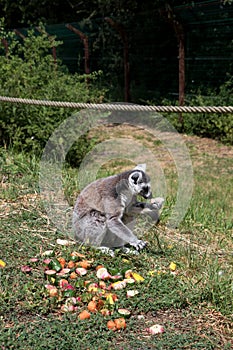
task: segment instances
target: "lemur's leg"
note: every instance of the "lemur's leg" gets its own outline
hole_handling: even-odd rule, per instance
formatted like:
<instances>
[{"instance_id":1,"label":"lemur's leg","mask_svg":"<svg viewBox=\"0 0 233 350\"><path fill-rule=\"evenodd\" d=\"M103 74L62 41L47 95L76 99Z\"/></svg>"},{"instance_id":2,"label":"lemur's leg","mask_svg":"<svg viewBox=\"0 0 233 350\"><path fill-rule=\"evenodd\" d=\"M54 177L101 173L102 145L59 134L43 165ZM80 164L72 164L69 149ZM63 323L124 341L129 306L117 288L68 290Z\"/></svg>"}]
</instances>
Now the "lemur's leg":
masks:
<instances>
[{"instance_id":1,"label":"lemur's leg","mask_svg":"<svg viewBox=\"0 0 233 350\"><path fill-rule=\"evenodd\" d=\"M107 229L104 237L101 243L101 246L115 248L121 247L125 245L126 243L122 238L114 234L113 232L108 229Z\"/></svg>"},{"instance_id":2,"label":"lemur's leg","mask_svg":"<svg viewBox=\"0 0 233 350\"><path fill-rule=\"evenodd\" d=\"M123 246L127 244L129 244L135 248L136 250L140 250L144 248L147 244L147 243L143 241L138 239L133 233L122 221L119 217L109 217L111 218L107 218L107 226L110 232L110 235L114 234L116 236L115 238L115 242L117 242L117 245L113 245L116 247ZM112 239L111 236L110 239ZM107 240L107 235L106 238ZM118 244L121 243L120 245Z\"/></svg>"},{"instance_id":3,"label":"lemur's leg","mask_svg":"<svg viewBox=\"0 0 233 350\"><path fill-rule=\"evenodd\" d=\"M136 249L140 249L144 247L144 246L130 230L122 223L123 230L120 225L114 225L114 218L108 221L104 216L97 212L93 211L80 218L77 213L74 213L73 220L73 227L75 235L75 239L88 245L94 246L99 248L105 252L111 248L115 248L122 247L126 244L131 243ZM128 231L125 234L124 230Z\"/></svg>"},{"instance_id":4,"label":"lemur's leg","mask_svg":"<svg viewBox=\"0 0 233 350\"><path fill-rule=\"evenodd\" d=\"M80 218L77 213L74 212L73 219L73 228L75 237L74 238L78 241L80 241L88 245L96 246L100 246L104 236L105 236L107 230L106 221L105 217L96 212L93 211Z\"/></svg>"}]
</instances>

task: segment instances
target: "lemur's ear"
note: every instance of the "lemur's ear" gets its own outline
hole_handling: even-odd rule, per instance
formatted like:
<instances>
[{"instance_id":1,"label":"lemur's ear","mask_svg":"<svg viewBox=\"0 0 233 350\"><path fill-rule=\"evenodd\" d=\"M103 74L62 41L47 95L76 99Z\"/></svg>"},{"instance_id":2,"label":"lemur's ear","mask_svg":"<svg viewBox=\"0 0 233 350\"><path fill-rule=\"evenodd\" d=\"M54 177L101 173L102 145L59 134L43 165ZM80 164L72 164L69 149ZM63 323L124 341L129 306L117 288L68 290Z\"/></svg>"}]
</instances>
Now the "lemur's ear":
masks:
<instances>
[{"instance_id":1,"label":"lemur's ear","mask_svg":"<svg viewBox=\"0 0 233 350\"><path fill-rule=\"evenodd\" d=\"M145 172L146 170L146 164L139 164L132 170L140 170Z\"/></svg>"},{"instance_id":2,"label":"lemur's ear","mask_svg":"<svg viewBox=\"0 0 233 350\"><path fill-rule=\"evenodd\" d=\"M133 183L133 184L137 184L139 179L141 179L142 175L140 172L136 171L135 171L130 175L129 180L134 182Z\"/></svg>"}]
</instances>

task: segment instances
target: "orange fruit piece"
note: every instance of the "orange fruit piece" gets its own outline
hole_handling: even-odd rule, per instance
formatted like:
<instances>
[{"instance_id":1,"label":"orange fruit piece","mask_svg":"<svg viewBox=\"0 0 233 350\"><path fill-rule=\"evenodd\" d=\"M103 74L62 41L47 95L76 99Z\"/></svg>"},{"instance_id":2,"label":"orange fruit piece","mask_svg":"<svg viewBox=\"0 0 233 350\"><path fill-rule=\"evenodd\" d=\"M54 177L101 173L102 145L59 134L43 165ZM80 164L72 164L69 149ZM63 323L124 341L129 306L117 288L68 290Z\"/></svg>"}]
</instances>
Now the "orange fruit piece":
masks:
<instances>
[{"instance_id":1,"label":"orange fruit piece","mask_svg":"<svg viewBox=\"0 0 233 350\"><path fill-rule=\"evenodd\" d=\"M75 266L75 262L73 261L69 261L67 265L68 268L74 268Z\"/></svg>"},{"instance_id":2,"label":"orange fruit piece","mask_svg":"<svg viewBox=\"0 0 233 350\"><path fill-rule=\"evenodd\" d=\"M58 290L55 286L53 289L52 287L49 291L49 293L50 297L54 297L58 295Z\"/></svg>"},{"instance_id":3,"label":"orange fruit piece","mask_svg":"<svg viewBox=\"0 0 233 350\"><path fill-rule=\"evenodd\" d=\"M111 315L111 311L108 309L104 309L100 310L100 312L103 316L107 316Z\"/></svg>"},{"instance_id":4,"label":"orange fruit piece","mask_svg":"<svg viewBox=\"0 0 233 350\"><path fill-rule=\"evenodd\" d=\"M126 323L124 318L119 318L114 320L110 320L107 322L107 326L109 330L110 329L114 331L122 329L125 329L126 327Z\"/></svg>"},{"instance_id":5,"label":"orange fruit piece","mask_svg":"<svg viewBox=\"0 0 233 350\"><path fill-rule=\"evenodd\" d=\"M89 268L91 266L90 262L86 260L83 260L78 262L77 261L76 266L78 266L86 269Z\"/></svg>"},{"instance_id":6,"label":"orange fruit piece","mask_svg":"<svg viewBox=\"0 0 233 350\"><path fill-rule=\"evenodd\" d=\"M85 279L84 284L85 287L89 285L90 283L91 285L91 281L90 280L86 280Z\"/></svg>"},{"instance_id":7,"label":"orange fruit piece","mask_svg":"<svg viewBox=\"0 0 233 350\"><path fill-rule=\"evenodd\" d=\"M115 319L114 321L117 329L120 330L118 329L122 329L126 328L126 322L124 318L117 318L119 319Z\"/></svg>"},{"instance_id":8,"label":"orange fruit piece","mask_svg":"<svg viewBox=\"0 0 233 350\"><path fill-rule=\"evenodd\" d=\"M64 288L67 284L69 284L68 280L66 279L61 279L59 282L59 286L60 288Z\"/></svg>"},{"instance_id":9,"label":"orange fruit piece","mask_svg":"<svg viewBox=\"0 0 233 350\"><path fill-rule=\"evenodd\" d=\"M88 307L87 307L90 312L96 312L97 310L97 303L95 301L91 301L88 303Z\"/></svg>"},{"instance_id":10,"label":"orange fruit piece","mask_svg":"<svg viewBox=\"0 0 233 350\"><path fill-rule=\"evenodd\" d=\"M73 272L70 274L70 278L72 279L76 279L78 277L77 273Z\"/></svg>"},{"instance_id":11,"label":"orange fruit piece","mask_svg":"<svg viewBox=\"0 0 233 350\"><path fill-rule=\"evenodd\" d=\"M80 320L82 320L89 319L91 315L90 314L88 311L85 310L81 312L78 316Z\"/></svg>"},{"instance_id":12,"label":"orange fruit piece","mask_svg":"<svg viewBox=\"0 0 233 350\"><path fill-rule=\"evenodd\" d=\"M117 329L115 322L113 320L109 320L107 323L108 330L109 329L110 329L114 331L118 330Z\"/></svg>"},{"instance_id":13,"label":"orange fruit piece","mask_svg":"<svg viewBox=\"0 0 233 350\"><path fill-rule=\"evenodd\" d=\"M100 282L99 280L99 287L104 290L107 289L107 286L105 282L101 280Z\"/></svg>"},{"instance_id":14,"label":"orange fruit piece","mask_svg":"<svg viewBox=\"0 0 233 350\"><path fill-rule=\"evenodd\" d=\"M66 260L62 257L58 257L57 259L59 262L62 268L64 268L66 263Z\"/></svg>"},{"instance_id":15,"label":"orange fruit piece","mask_svg":"<svg viewBox=\"0 0 233 350\"><path fill-rule=\"evenodd\" d=\"M85 258L85 255L75 251L70 254L72 256L83 258Z\"/></svg>"},{"instance_id":16,"label":"orange fruit piece","mask_svg":"<svg viewBox=\"0 0 233 350\"><path fill-rule=\"evenodd\" d=\"M103 308L104 306L104 301L102 300L98 300L97 303L97 307L96 305L97 309L98 310L99 310Z\"/></svg>"}]
</instances>

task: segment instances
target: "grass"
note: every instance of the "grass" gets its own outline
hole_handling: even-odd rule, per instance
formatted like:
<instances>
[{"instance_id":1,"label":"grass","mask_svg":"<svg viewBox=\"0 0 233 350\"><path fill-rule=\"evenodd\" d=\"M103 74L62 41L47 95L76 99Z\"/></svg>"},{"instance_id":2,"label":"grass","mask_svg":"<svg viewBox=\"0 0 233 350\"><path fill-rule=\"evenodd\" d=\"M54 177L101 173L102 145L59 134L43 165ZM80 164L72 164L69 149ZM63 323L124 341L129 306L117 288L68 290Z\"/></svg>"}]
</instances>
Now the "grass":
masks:
<instances>
[{"instance_id":1,"label":"grass","mask_svg":"<svg viewBox=\"0 0 233 350\"><path fill-rule=\"evenodd\" d=\"M1 149L1 204L0 259L6 262L6 267L0 270L0 349L7 349L130 349L232 349L233 343L232 318L233 314L232 223L232 148L220 145L214 141L188 137L186 143L189 148L194 168L194 191L190 206L185 218L178 229L169 229L164 225L170 213L175 194L173 186L177 176L173 165L164 158L163 166L168 182L168 192L167 201L162 214L160 224L146 233L146 239L149 243L148 249L139 255L129 257L117 252L115 259L94 250L79 246L62 246L56 243L57 238L67 238L58 232L48 218L39 194L38 183L39 162L33 156L15 153ZM112 307L113 315L104 317L99 313L93 313L89 320L80 321L77 316L80 311L86 307L86 302L81 303L75 312L62 313L60 307L62 301L49 297L44 288L46 282L42 265L42 253L48 250L53 250L56 256L63 256L68 259L70 253L75 250L83 253L89 259L93 260L92 266L83 280L96 280L95 267L101 264L111 270L122 271L129 268L134 270L146 279L135 287L140 293L132 298L126 298L126 289L116 291L119 300ZM128 328L115 332L108 330L107 320L119 317L116 308L126 308L131 311L131 317L126 320ZM67 168L64 178L65 192L72 204L77 193L76 170ZM127 165L117 159L100 171L101 176L119 171ZM146 329L154 324L162 324L165 328L165 333L151 336ZM158 149L162 146L148 136L142 139L139 134L136 138L152 148ZM30 273L22 273L21 266L31 264L29 259L36 256L39 260ZM169 266L172 261L176 263L176 274L171 273ZM159 238L162 251L158 247L155 236ZM77 287L77 292L83 295L83 287ZM112 127L108 132L114 132Z\"/></svg>"}]
</instances>

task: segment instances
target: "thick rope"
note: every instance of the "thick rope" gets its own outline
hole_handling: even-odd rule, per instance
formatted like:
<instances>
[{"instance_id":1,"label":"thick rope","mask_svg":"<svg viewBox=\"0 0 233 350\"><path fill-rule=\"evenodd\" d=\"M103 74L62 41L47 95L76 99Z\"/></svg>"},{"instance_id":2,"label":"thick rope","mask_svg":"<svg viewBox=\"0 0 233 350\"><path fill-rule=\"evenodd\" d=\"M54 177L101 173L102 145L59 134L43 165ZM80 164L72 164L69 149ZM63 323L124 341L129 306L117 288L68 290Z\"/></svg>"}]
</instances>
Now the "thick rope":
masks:
<instances>
[{"instance_id":1,"label":"thick rope","mask_svg":"<svg viewBox=\"0 0 233 350\"><path fill-rule=\"evenodd\" d=\"M86 109L109 110L135 111L146 111L165 112L200 113L233 113L233 106L153 106L155 105L149 106L132 104L118 103L111 104L109 103L91 103L73 102L57 101L43 100L31 99L0 96L0 101L5 102L25 104L55 107Z\"/></svg>"}]
</instances>

